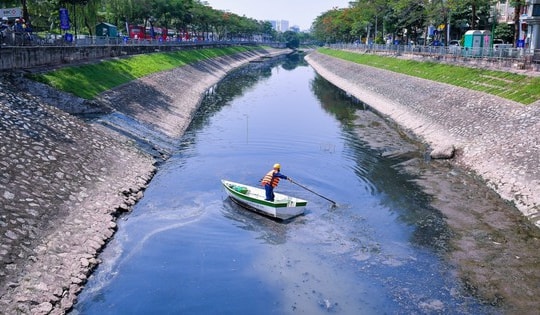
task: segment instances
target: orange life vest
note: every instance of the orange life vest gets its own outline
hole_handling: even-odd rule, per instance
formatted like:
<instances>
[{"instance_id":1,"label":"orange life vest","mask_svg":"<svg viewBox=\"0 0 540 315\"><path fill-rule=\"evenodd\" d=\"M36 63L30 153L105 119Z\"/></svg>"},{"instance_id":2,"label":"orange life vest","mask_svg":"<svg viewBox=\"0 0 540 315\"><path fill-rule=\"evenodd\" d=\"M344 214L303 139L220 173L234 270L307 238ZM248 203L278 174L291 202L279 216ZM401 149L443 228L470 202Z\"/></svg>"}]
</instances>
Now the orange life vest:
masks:
<instances>
[{"instance_id":1,"label":"orange life vest","mask_svg":"<svg viewBox=\"0 0 540 315\"><path fill-rule=\"evenodd\" d=\"M264 186L265 185L269 182L274 189L278 184L281 178L277 177L272 176L278 171L274 170L271 170L266 174L262 180L261 184Z\"/></svg>"}]
</instances>

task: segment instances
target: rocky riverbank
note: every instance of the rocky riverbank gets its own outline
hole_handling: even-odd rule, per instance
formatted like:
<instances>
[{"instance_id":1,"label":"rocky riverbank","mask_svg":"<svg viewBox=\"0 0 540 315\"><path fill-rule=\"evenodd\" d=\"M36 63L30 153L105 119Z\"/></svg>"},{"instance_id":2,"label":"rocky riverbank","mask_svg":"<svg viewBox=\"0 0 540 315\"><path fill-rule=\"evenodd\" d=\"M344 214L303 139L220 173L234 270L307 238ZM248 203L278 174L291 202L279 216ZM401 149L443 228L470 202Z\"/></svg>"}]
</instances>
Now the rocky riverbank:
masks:
<instances>
[{"instance_id":1,"label":"rocky riverbank","mask_svg":"<svg viewBox=\"0 0 540 315\"><path fill-rule=\"evenodd\" d=\"M145 188L156 170L155 162L167 157L167 146L142 147L146 135L138 133L141 129L126 129L113 120L88 122L68 113L116 113L146 126L164 139L176 139L184 133L205 91L220 80L230 70L263 56L287 53L287 51L270 50L227 57L154 75L105 93L97 101L87 102L23 80L20 75L5 75L0 83L0 227L2 241L0 247L0 314L62 314L72 306L91 271L98 264L97 255L115 231L118 215L129 210L143 194ZM353 64L313 52L306 59L322 76L422 138L434 148L456 148L455 163L478 174L499 194L516 205L525 216L538 225L540 188L538 163L539 159L540 103L525 106L480 93ZM538 256L514 245L517 238L537 249L538 239L529 237L529 231L521 230L513 237L500 232L517 222L503 219L501 213L471 213L447 216L456 225L462 225L460 247L453 259L472 270L467 278L474 287L491 277L489 284L496 278L499 283L512 283L512 287L493 290L493 296L523 296L522 310L536 309ZM488 235L476 235L474 227L467 225L474 217L494 228ZM490 250L483 249L483 257L473 247L481 239ZM496 264L510 269L494 269L487 262L486 257Z\"/></svg>"},{"instance_id":2,"label":"rocky riverbank","mask_svg":"<svg viewBox=\"0 0 540 315\"><path fill-rule=\"evenodd\" d=\"M307 60L317 72L332 83L365 103L382 115L388 117L421 138L433 148L433 153L456 150L455 162L464 168L476 173L494 190L503 198L513 203L521 212L538 226L540 226L540 169L537 164L540 159L540 100L527 106L498 97L466 89L399 74L384 70L352 63L315 52L308 56Z\"/></svg>"},{"instance_id":3,"label":"rocky riverbank","mask_svg":"<svg viewBox=\"0 0 540 315\"><path fill-rule=\"evenodd\" d=\"M91 271L98 264L97 255L114 233L118 216L127 211L141 198L146 187L156 170L155 162L167 157L166 147L157 147L147 150L140 145L145 136L134 130L124 130L109 120L106 124L98 120L88 122L72 114L90 113L97 114L115 113L149 126L154 134L161 134L165 138L176 139L183 134L207 89L218 82L231 70L258 58L290 53L288 50L264 50L220 58L153 75L105 93L97 101L89 102L49 89L45 86L24 80L20 74L4 74L0 86L0 229L2 240L0 247L0 314L62 314L71 308Z\"/></svg>"},{"instance_id":4,"label":"rocky riverbank","mask_svg":"<svg viewBox=\"0 0 540 315\"><path fill-rule=\"evenodd\" d=\"M19 93L11 84L1 83L0 118L0 202L1 214L0 229L2 237L0 256L0 308L4 314L36 314L59 313L71 307L90 270L97 264L96 255L115 231L115 219L118 214L129 209L142 196L142 192L155 171L153 159L136 148L131 141L97 125L88 124L49 105L41 103L30 96Z\"/></svg>"},{"instance_id":5,"label":"rocky riverbank","mask_svg":"<svg viewBox=\"0 0 540 315\"><path fill-rule=\"evenodd\" d=\"M397 128L400 132L428 145L427 153L455 152L455 156L448 160L411 160L400 166L400 170L414 174L418 185L432 197L431 206L442 214L452 233L449 247L445 253L445 258L454 265L465 290L485 303L500 306L502 314L533 314L540 306L537 297L540 293L540 254L537 249L540 245L539 204L540 191L538 162L540 158L539 134L540 102L526 106L473 91L355 64L313 52L306 58L320 75L362 101ZM392 136L367 111L358 111L355 123L358 135L384 154L386 150L398 152L399 135Z\"/></svg>"}]
</instances>

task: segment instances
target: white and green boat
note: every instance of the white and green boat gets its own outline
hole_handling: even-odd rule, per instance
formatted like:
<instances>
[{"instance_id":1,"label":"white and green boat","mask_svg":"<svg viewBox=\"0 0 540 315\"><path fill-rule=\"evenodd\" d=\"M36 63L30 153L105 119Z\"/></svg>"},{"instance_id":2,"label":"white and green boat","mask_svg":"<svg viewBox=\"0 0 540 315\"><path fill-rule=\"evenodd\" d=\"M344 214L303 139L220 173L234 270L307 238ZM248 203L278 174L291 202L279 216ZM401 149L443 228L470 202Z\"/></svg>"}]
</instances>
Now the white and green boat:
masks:
<instances>
[{"instance_id":1,"label":"white and green boat","mask_svg":"<svg viewBox=\"0 0 540 315\"><path fill-rule=\"evenodd\" d=\"M286 220L294 217L303 214L308 201L297 198L278 193L274 193L275 196L274 201L269 201L265 200L265 189L254 187L226 180L222 180L222 183L229 197L236 203L248 209L277 219Z\"/></svg>"}]
</instances>

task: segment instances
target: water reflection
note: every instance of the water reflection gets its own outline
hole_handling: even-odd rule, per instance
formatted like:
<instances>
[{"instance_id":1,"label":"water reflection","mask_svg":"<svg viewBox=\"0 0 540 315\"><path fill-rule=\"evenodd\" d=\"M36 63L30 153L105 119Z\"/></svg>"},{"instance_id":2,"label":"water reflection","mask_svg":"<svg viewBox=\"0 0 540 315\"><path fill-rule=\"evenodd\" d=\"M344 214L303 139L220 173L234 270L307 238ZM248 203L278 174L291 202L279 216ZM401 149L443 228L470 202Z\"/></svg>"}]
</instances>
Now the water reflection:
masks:
<instances>
[{"instance_id":1,"label":"water reflection","mask_svg":"<svg viewBox=\"0 0 540 315\"><path fill-rule=\"evenodd\" d=\"M283 61L284 57L280 57L263 63L251 63L229 74L220 82L208 90L203 101L204 105L196 112L189 129L192 131L200 129L205 126L214 114L220 111L222 107L228 105L230 101L252 89L254 85L270 77L272 73L272 67Z\"/></svg>"},{"instance_id":2,"label":"water reflection","mask_svg":"<svg viewBox=\"0 0 540 315\"><path fill-rule=\"evenodd\" d=\"M430 197L419 190L412 175L400 171L400 167L413 159L422 159L422 151L395 149L407 145L400 141L384 146L390 152L409 152L385 155L367 145L370 140L358 135L358 111L366 111L366 106L352 99L316 75L301 58L251 65L232 74L210 91L174 154L161 168L127 221L119 222L119 232L101 257L106 261L108 253L116 248L117 258L99 267L81 296L77 310L85 314L154 313L236 314L288 314L475 313L488 313L484 307L463 292L452 271L435 251L446 246L446 227L440 214L429 206ZM278 190L308 200L308 213L289 222L281 223L248 211L231 202L221 188L220 179L225 178L255 186L264 172L277 161L282 163L284 173L306 186L338 202L334 209L327 201L285 181ZM100 279L113 279L105 284Z\"/></svg>"},{"instance_id":3,"label":"water reflection","mask_svg":"<svg viewBox=\"0 0 540 315\"><path fill-rule=\"evenodd\" d=\"M311 88L320 101L322 108L333 115L342 123L344 144L346 148L345 155L354 162L352 169L359 179L363 179L370 193L380 195L381 204L395 212L399 220L414 228L410 241L418 245L444 252L449 248L450 231L444 220L443 215L437 210L430 206L432 197L422 191L421 187L415 184L415 176L404 172L398 173L387 171L392 168L399 172L401 165L410 161L424 158L423 152L419 150L419 144L407 143L408 139L403 139L394 150L399 150L399 154L383 156L376 150L370 150L355 131L357 127L354 123L359 111L365 111L370 110L368 106L335 87L317 74L311 83ZM385 123L381 118L379 123ZM408 147L404 151L403 147Z\"/></svg>"},{"instance_id":4,"label":"water reflection","mask_svg":"<svg viewBox=\"0 0 540 315\"><path fill-rule=\"evenodd\" d=\"M247 210L227 198L223 203L223 207L222 212L224 217L235 222L236 226L241 229L253 232L258 235L256 238L262 240L266 243L276 245L285 243L287 239L287 229L288 231L287 223L279 220L275 220Z\"/></svg>"},{"instance_id":5,"label":"water reflection","mask_svg":"<svg viewBox=\"0 0 540 315\"><path fill-rule=\"evenodd\" d=\"M315 77L310 81L310 87L314 94L319 100L323 109L335 116L345 127L351 127L351 123L355 118L355 112L358 110L364 110L368 107L364 103L352 97L343 91L337 88L319 75L315 75Z\"/></svg>"}]
</instances>

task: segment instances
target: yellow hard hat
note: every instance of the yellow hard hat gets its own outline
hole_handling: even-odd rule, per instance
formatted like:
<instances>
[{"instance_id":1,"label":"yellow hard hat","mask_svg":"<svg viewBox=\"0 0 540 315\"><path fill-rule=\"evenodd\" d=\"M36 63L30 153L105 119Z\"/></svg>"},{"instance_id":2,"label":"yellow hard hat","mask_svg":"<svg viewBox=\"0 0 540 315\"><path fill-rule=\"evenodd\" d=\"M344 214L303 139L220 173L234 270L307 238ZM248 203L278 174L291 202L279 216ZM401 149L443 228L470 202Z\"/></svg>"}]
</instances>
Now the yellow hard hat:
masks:
<instances>
[{"instance_id":1,"label":"yellow hard hat","mask_svg":"<svg viewBox=\"0 0 540 315\"><path fill-rule=\"evenodd\" d=\"M280 169L281 167L279 163L275 163L277 164L274 164L273 168L276 169Z\"/></svg>"}]
</instances>

